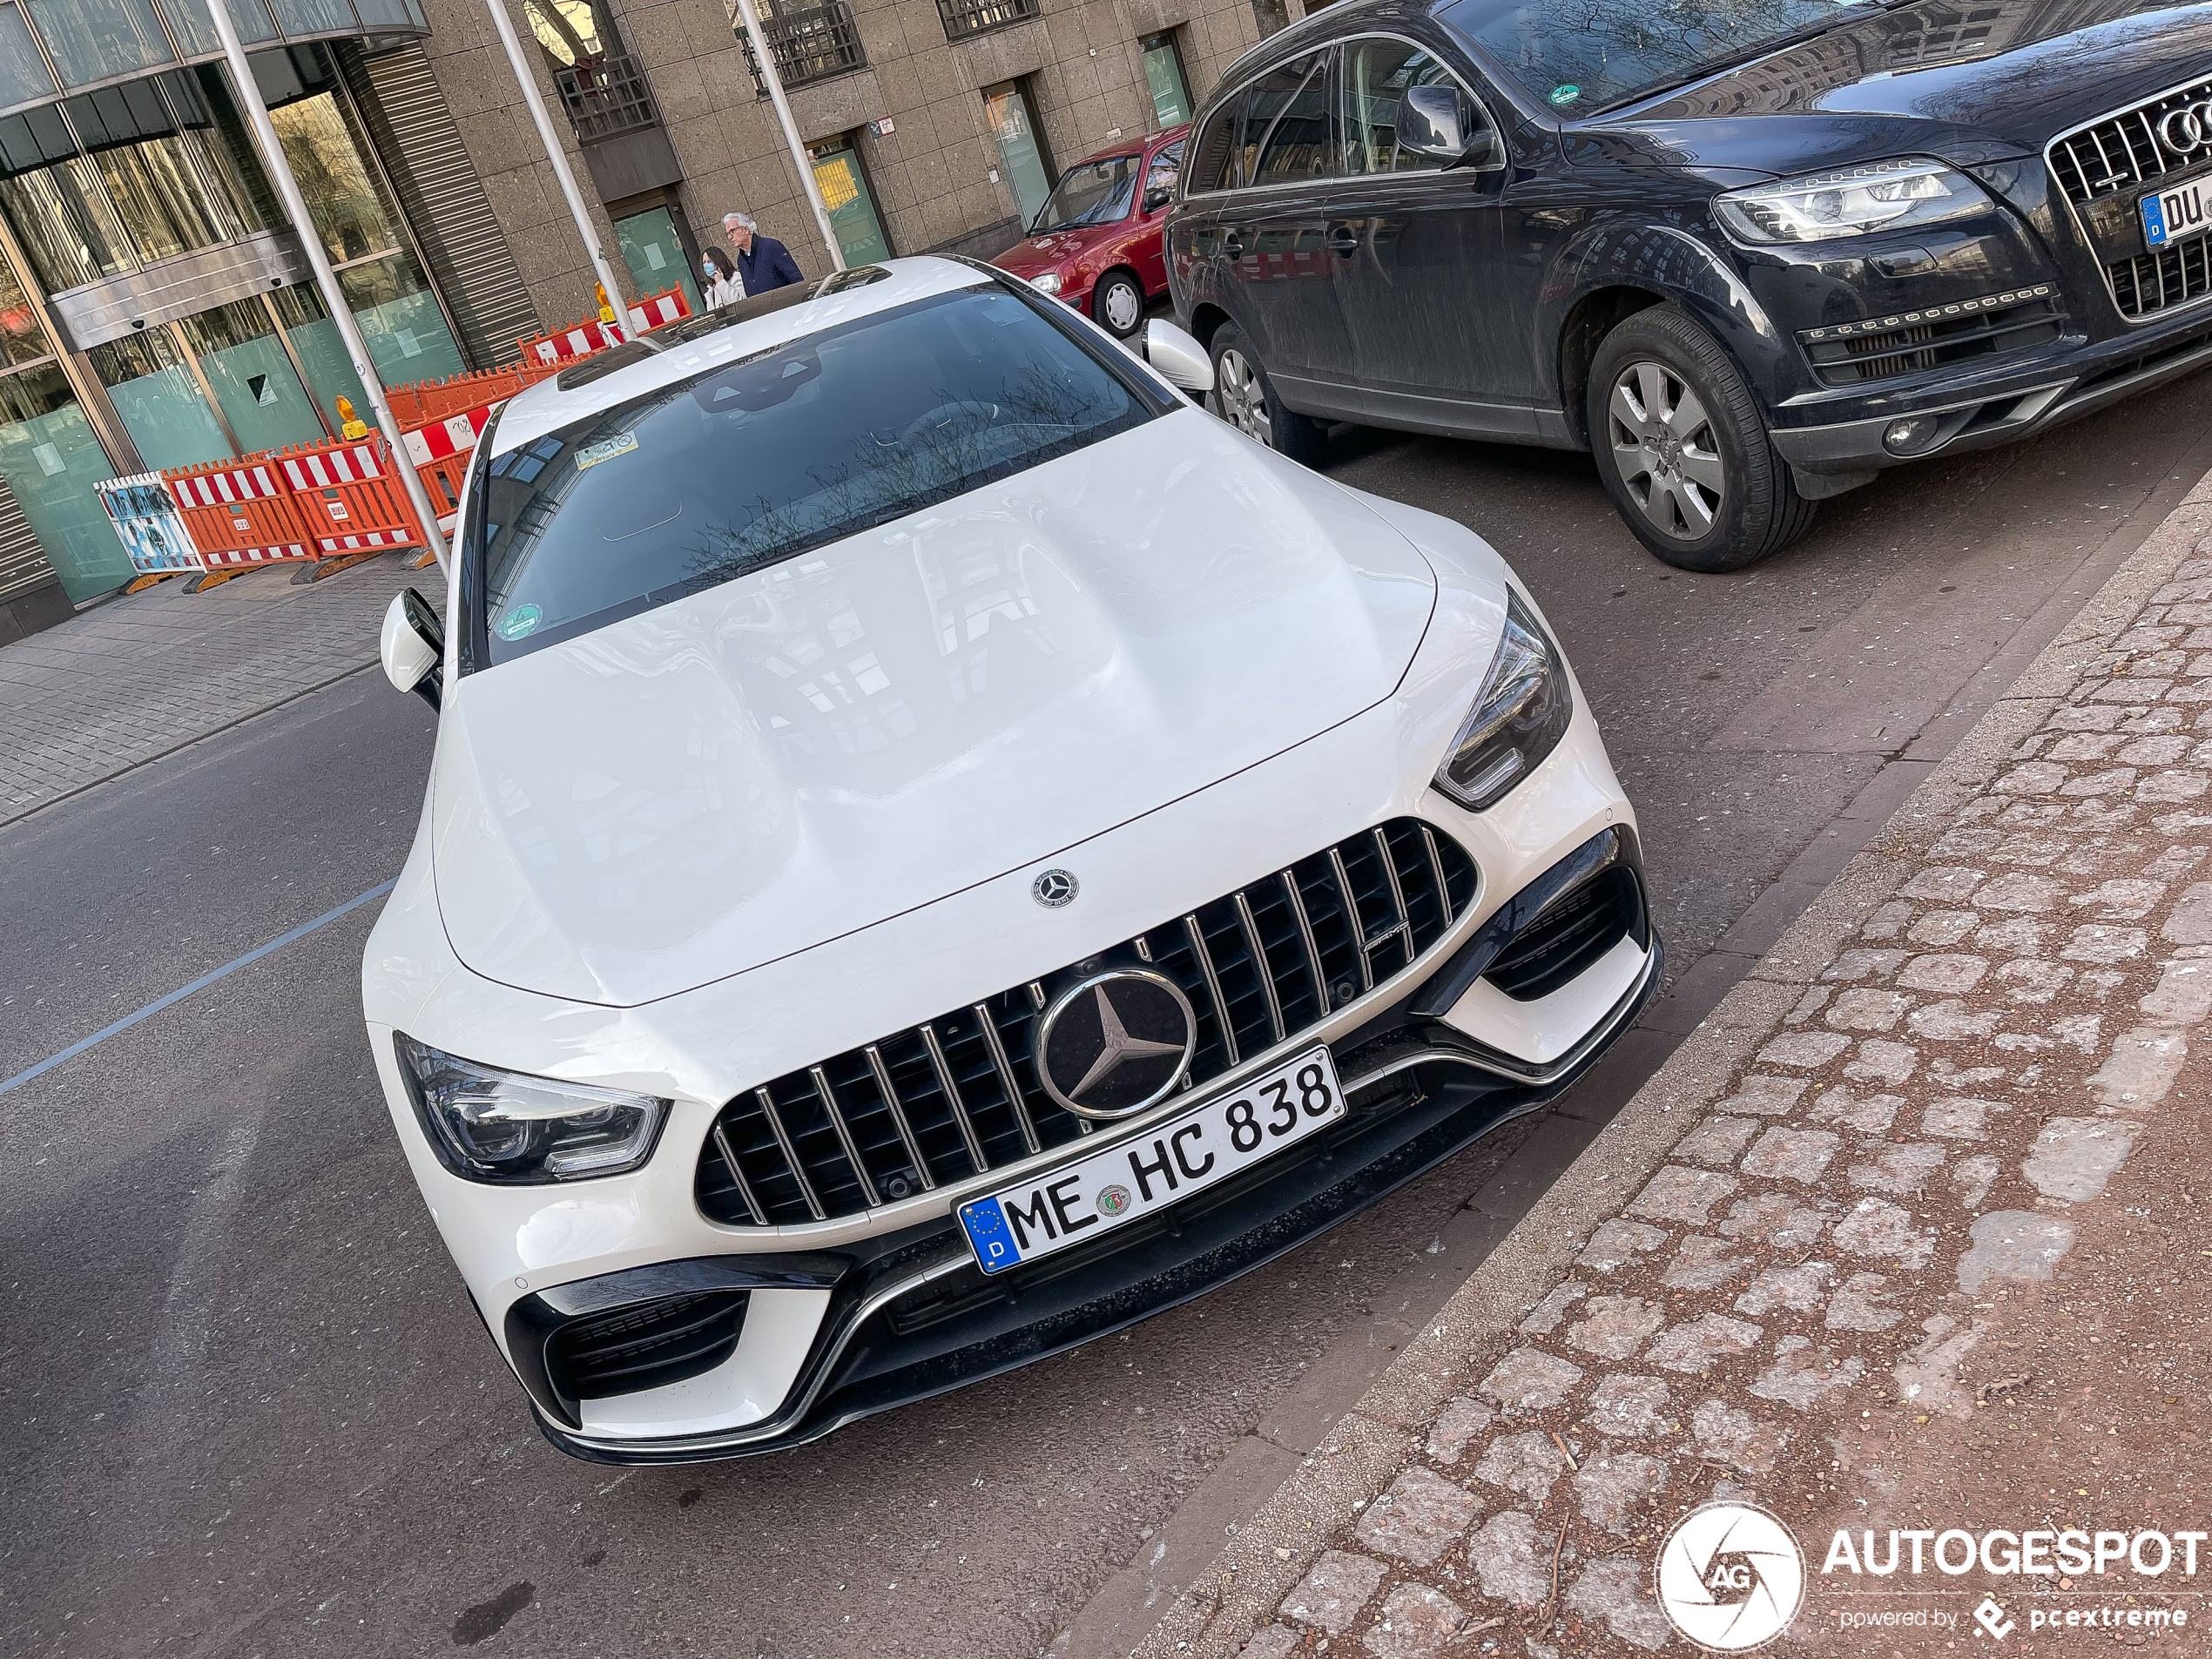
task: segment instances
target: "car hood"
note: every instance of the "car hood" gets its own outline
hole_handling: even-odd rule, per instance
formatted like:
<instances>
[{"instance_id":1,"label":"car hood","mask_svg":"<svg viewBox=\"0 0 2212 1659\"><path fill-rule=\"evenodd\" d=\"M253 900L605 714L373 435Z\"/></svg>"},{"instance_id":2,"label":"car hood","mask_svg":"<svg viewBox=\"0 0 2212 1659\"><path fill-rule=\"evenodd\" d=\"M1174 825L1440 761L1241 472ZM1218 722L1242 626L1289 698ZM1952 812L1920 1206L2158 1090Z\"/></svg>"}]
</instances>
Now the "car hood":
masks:
<instances>
[{"instance_id":1,"label":"car hood","mask_svg":"<svg viewBox=\"0 0 2212 1659\"><path fill-rule=\"evenodd\" d=\"M1090 248L1126 233L1134 222L1127 219L1104 225L1054 233L1025 239L990 260L996 267L1023 279L1061 268Z\"/></svg>"},{"instance_id":2,"label":"car hood","mask_svg":"<svg viewBox=\"0 0 2212 1659\"><path fill-rule=\"evenodd\" d=\"M1931 0L1864 17L1635 111L1633 126L1708 165L1774 171L1804 172L1856 157L1929 149L1965 163L2035 152L2062 132L2201 76L2212 60L2212 3L2176 6L2161 0L2092 0L2057 7L2047 0L2000 0L1970 10Z\"/></svg>"},{"instance_id":3,"label":"car hood","mask_svg":"<svg viewBox=\"0 0 2212 1659\"><path fill-rule=\"evenodd\" d=\"M741 972L1046 858L1296 745L1391 696L1425 631L1434 578L1417 550L1353 495L1255 446L1197 409L1185 409L913 516L456 682L446 702L432 781L433 856L441 913L457 956L487 978L577 1001L631 1006Z\"/></svg>"}]
</instances>

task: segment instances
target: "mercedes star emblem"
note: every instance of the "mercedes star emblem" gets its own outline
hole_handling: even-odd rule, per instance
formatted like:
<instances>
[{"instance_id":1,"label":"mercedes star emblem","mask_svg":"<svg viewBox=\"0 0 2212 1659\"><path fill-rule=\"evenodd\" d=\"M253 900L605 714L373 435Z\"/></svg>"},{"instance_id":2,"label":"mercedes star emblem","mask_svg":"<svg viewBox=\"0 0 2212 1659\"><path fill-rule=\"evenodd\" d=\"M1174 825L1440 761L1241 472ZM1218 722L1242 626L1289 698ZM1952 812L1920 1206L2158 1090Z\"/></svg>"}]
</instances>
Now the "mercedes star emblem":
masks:
<instances>
[{"instance_id":1,"label":"mercedes star emblem","mask_svg":"<svg viewBox=\"0 0 2212 1659\"><path fill-rule=\"evenodd\" d=\"M1093 1119L1121 1118L1156 1104L1177 1090L1189 1069L1197 1032L1191 1004L1174 982L1157 972L1123 968L1084 979L1062 992L1046 1009L1038 1029L1035 1067L1040 1083L1051 1098L1076 1115Z\"/></svg>"},{"instance_id":2,"label":"mercedes star emblem","mask_svg":"<svg viewBox=\"0 0 2212 1659\"><path fill-rule=\"evenodd\" d=\"M1032 896L1038 904L1049 908L1061 908L1073 901L1079 891L1079 885L1072 872L1061 868L1051 868L1039 874L1033 881L1031 887Z\"/></svg>"}]
</instances>

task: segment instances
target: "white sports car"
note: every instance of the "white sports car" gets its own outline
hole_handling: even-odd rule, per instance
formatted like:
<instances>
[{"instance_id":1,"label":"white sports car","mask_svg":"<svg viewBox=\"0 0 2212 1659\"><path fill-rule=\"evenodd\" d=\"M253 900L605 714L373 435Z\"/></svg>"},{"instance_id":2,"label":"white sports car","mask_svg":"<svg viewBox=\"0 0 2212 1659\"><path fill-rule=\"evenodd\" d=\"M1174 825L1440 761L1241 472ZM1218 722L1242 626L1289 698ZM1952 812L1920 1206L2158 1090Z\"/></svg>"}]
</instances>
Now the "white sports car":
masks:
<instances>
[{"instance_id":1,"label":"white sports car","mask_svg":"<svg viewBox=\"0 0 2212 1659\"><path fill-rule=\"evenodd\" d=\"M1135 350L988 266L920 257L789 288L601 354L513 399L482 438L467 485L444 617L408 595L386 619L386 671L442 707L428 796L410 855L365 954L365 1019L391 1115L433 1217L550 1440L584 1458L672 1462L777 1449L1126 1325L1290 1250L1569 1083L1650 996L1660 971L1632 814L1567 665L1533 604L1492 550L1457 523L1345 488L1270 452L1191 404L1211 374L1197 342L1158 322Z\"/></svg>"}]
</instances>

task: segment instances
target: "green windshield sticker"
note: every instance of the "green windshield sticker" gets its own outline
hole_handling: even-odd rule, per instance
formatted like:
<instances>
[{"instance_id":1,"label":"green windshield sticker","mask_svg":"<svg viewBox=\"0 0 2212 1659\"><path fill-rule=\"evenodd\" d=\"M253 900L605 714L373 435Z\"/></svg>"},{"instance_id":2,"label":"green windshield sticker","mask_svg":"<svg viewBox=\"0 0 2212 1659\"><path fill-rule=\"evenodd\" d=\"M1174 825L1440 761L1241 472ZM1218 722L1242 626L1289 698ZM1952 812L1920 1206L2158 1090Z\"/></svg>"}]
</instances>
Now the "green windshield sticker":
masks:
<instances>
[{"instance_id":1,"label":"green windshield sticker","mask_svg":"<svg viewBox=\"0 0 2212 1659\"><path fill-rule=\"evenodd\" d=\"M624 433L617 437L585 446L577 451L576 464L579 471L637 450L637 443L634 434Z\"/></svg>"},{"instance_id":2,"label":"green windshield sticker","mask_svg":"<svg viewBox=\"0 0 2212 1659\"><path fill-rule=\"evenodd\" d=\"M1549 95L1549 101L1553 105L1563 107L1576 101L1581 95L1581 87L1573 84L1566 84L1556 86Z\"/></svg>"},{"instance_id":3,"label":"green windshield sticker","mask_svg":"<svg viewBox=\"0 0 2212 1659\"><path fill-rule=\"evenodd\" d=\"M542 610L536 604L525 604L509 610L498 624L498 632L504 640L512 641L522 639L535 631L542 621Z\"/></svg>"}]
</instances>

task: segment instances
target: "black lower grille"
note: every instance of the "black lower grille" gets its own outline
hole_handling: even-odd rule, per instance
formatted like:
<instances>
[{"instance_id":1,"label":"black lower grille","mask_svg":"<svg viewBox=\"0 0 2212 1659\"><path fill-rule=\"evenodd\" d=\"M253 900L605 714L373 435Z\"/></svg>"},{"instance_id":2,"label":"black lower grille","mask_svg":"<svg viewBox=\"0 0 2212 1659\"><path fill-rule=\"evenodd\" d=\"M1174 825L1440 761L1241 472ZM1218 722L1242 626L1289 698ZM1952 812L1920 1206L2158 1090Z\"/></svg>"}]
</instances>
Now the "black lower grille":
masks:
<instances>
[{"instance_id":1,"label":"black lower grille","mask_svg":"<svg viewBox=\"0 0 2212 1659\"><path fill-rule=\"evenodd\" d=\"M1864 322L1832 325L1804 332L1798 337L1823 382L1831 385L1855 385L1898 377L1975 358L2031 348L2060 337L2062 315L2044 288L1938 306Z\"/></svg>"},{"instance_id":2,"label":"black lower grille","mask_svg":"<svg viewBox=\"0 0 2212 1659\"><path fill-rule=\"evenodd\" d=\"M1624 938L1642 932L1642 892L1634 872L1617 867L1561 896L1507 942L1484 976L1509 996L1530 1001L1550 994L1578 976Z\"/></svg>"},{"instance_id":3,"label":"black lower grille","mask_svg":"<svg viewBox=\"0 0 2212 1659\"><path fill-rule=\"evenodd\" d=\"M701 1153L694 1193L704 1214L733 1224L785 1224L847 1216L986 1171L1074 1140L1089 1126L1047 1096L1034 1076L1033 1045L1040 1014L1064 986L1107 968L1146 966L1174 981L1191 1003L1198 1031L1190 1077L1202 1084L1316 1025L1328 1012L1408 969L1473 902L1479 880L1472 860L1449 836L1416 819L1398 818L1059 972L776 1079L725 1106Z\"/></svg>"},{"instance_id":4,"label":"black lower grille","mask_svg":"<svg viewBox=\"0 0 2212 1659\"><path fill-rule=\"evenodd\" d=\"M2159 250L2112 262L2106 266L2117 308L2125 318L2140 319L2212 295L2212 236L2200 235Z\"/></svg>"},{"instance_id":5,"label":"black lower grille","mask_svg":"<svg viewBox=\"0 0 2212 1659\"><path fill-rule=\"evenodd\" d=\"M749 1300L750 1291L739 1289L678 1295L580 1318L562 1326L553 1338L548 1359L556 1386L573 1399L601 1398L661 1386L698 1376L721 1364L735 1349Z\"/></svg>"}]
</instances>

